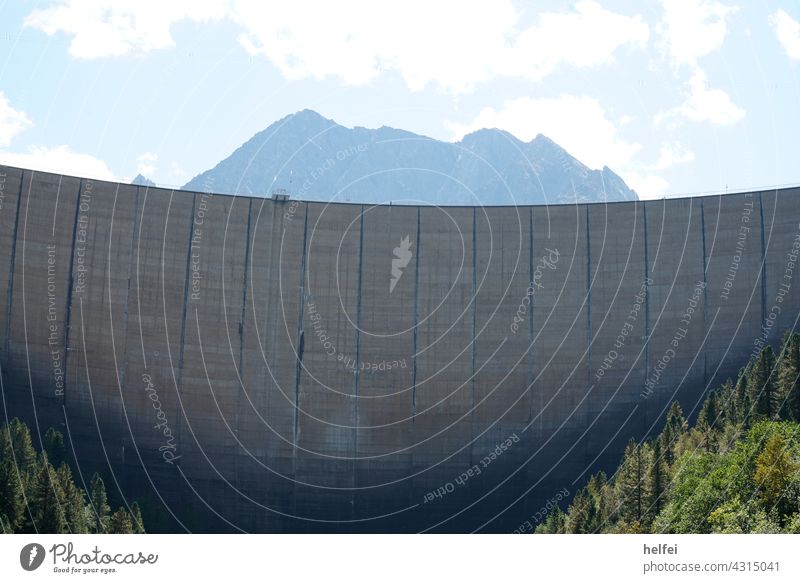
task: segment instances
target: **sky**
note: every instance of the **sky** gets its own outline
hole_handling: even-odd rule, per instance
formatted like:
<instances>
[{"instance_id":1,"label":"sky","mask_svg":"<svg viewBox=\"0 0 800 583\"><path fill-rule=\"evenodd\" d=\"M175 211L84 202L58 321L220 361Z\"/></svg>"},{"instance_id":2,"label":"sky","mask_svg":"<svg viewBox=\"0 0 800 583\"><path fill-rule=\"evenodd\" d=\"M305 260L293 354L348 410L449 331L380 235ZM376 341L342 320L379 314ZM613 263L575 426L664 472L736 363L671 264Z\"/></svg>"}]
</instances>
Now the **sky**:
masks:
<instances>
[{"instance_id":1,"label":"sky","mask_svg":"<svg viewBox=\"0 0 800 583\"><path fill-rule=\"evenodd\" d=\"M66 0L0 2L0 163L126 182L140 172L161 185L179 186L226 157L250 137L286 115L308 108L349 127L396 127L450 142L484 126L504 129L526 142L544 133L591 168L610 167L645 199L800 184L800 2L788 1L657 0L552 2L437 0L308 2L243 0Z\"/></svg>"}]
</instances>

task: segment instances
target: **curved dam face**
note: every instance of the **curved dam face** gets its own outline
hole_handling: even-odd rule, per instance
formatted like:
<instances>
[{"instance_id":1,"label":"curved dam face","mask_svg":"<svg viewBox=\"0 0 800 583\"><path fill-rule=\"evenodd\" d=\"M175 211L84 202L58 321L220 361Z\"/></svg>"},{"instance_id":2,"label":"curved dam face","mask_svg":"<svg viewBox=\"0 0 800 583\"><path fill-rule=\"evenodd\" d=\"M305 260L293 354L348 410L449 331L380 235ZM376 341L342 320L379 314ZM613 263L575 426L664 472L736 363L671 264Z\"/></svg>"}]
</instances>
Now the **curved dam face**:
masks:
<instances>
[{"instance_id":1,"label":"curved dam face","mask_svg":"<svg viewBox=\"0 0 800 583\"><path fill-rule=\"evenodd\" d=\"M795 327L800 301L795 261L800 239L800 190L788 190L645 202L529 207L423 207L306 203L148 188L0 167L0 333L3 415L24 417L39 436L51 425L63 430L84 480L99 469L109 489L140 500L165 530L237 531L513 531L580 487L591 472L614 469L628 439L658 432L666 408L676 398L690 414L707 392L738 371L753 351Z\"/></svg>"}]
</instances>

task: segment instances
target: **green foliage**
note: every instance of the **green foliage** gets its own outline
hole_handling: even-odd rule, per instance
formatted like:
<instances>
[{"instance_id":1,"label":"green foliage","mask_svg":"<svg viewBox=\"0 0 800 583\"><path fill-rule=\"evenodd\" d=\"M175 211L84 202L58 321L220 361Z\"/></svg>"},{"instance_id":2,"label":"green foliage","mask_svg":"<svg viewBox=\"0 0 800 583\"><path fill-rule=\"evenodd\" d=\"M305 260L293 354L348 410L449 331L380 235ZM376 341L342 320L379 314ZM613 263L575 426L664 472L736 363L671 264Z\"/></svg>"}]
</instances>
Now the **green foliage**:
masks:
<instances>
[{"instance_id":1,"label":"green foliage","mask_svg":"<svg viewBox=\"0 0 800 583\"><path fill-rule=\"evenodd\" d=\"M16 418L0 428L0 533L87 533L91 532L144 533L144 525L139 505L134 501L130 513L121 508L111 515L104 484L98 473L93 476L89 495L75 483L70 466L65 461L64 439L61 433L53 429L48 430L43 439L43 451L37 455L28 427Z\"/></svg>"},{"instance_id":2,"label":"green foliage","mask_svg":"<svg viewBox=\"0 0 800 583\"><path fill-rule=\"evenodd\" d=\"M144 523L141 512L138 502L134 501L131 507L131 518L134 534L143 534L146 532L144 528Z\"/></svg>"},{"instance_id":3,"label":"green foliage","mask_svg":"<svg viewBox=\"0 0 800 583\"><path fill-rule=\"evenodd\" d=\"M65 460L65 452L66 452L63 435L58 431L52 428L49 428L46 433L44 439L44 451L46 452L51 464L55 467L59 467Z\"/></svg>"},{"instance_id":4,"label":"green foliage","mask_svg":"<svg viewBox=\"0 0 800 583\"><path fill-rule=\"evenodd\" d=\"M586 489L581 489L574 497L570 508L570 512L565 522L565 531L568 533L579 533L592 532L592 526L594 522L594 509L591 497Z\"/></svg>"},{"instance_id":5,"label":"green foliage","mask_svg":"<svg viewBox=\"0 0 800 583\"><path fill-rule=\"evenodd\" d=\"M0 459L0 533L13 533L23 524L25 511L25 502L23 486L23 477L17 470L16 466L11 459Z\"/></svg>"},{"instance_id":6,"label":"green foliage","mask_svg":"<svg viewBox=\"0 0 800 583\"><path fill-rule=\"evenodd\" d=\"M776 375L772 373L775 365L775 358L771 347L767 346L756 357L747 380L747 392L751 408L751 416L756 419L775 419L775 379Z\"/></svg>"},{"instance_id":7,"label":"green foliage","mask_svg":"<svg viewBox=\"0 0 800 583\"><path fill-rule=\"evenodd\" d=\"M615 483L615 492L618 503L617 513L622 521L631 524L635 522L642 523L644 511L649 492L649 486L646 479L647 473L647 466L649 459L649 448L645 446L639 446L631 439L626 448L622 462L616 476Z\"/></svg>"},{"instance_id":8,"label":"green foliage","mask_svg":"<svg viewBox=\"0 0 800 583\"><path fill-rule=\"evenodd\" d=\"M661 434L658 439L661 447L664 458L664 462L669 466L673 463L675 456L675 451L679 440L688 431L688 424L684 416L681 408L677 401L674 401L667 413L665 424Z\"/></svg>"},{"instance_id":9,"label":"green foliage","mask_svg":"<svg viewBox=\"0 0 800 583\"><path fill-rule=\"evenodd\" d=\"M0 459L9 460L22 472L27 472L33 469L36 462L36 452L33 446L30 432L27 426L18 419L14 418L6 425L0 429Z\"/></svg>"},{"instance_id":10,"label":"green foliage","mask_svg":"<svg viewBox=\"0 0 800 583\"><path fill-rule=\"evenodd\" d=\"M776 405L780 418L789 419L800 421L800 334L787 334L784 341L784 345L778 365L778 382L777 401Z\"/></svg>"},{"instance_id":11,"label":"green foliage","mask_svg":"<svg viewBox=\"0 0 800 583\"><path fill-rule=\"evenodd\" d=\"M734 390L734 394L729 398L733 399L736 416L735 418L737 422L742 424L743 428L749 427L750 421L750 400L747 391L747 380L749 372L749 365L741 370L737 379Z\"/></svg>"},{"instance_id":12,"label":"green foliage","mask_svg":"<svg viewBox=\"0 0 800 583\"><path fill-rule=\"evenodd\" d=\"M95 473L91 479L90 483L89 500L92 512L91 525L92 532L97 533L103 533L108 532L110 512L110 507L108 503L107 496L103 480L98 473Z\"/></svg>"},{"instance_id":13,"label":"green foliage","mask_svg":"<svg viewBox=\"0 0 800 583\"><path fill-rule=\"evenodd\" d=\"M593 475L585 487L577 491L563 519L563 529L556 531L541 525L536 532L677 533L800 533L800 363L800 334L787 334L777 356L768 345L742 368L735 380L729 380L708 395L699 411L696 424L690 428L678 403L671 403L662 431L656 438L638 444L631 439L612 479L607 481L605 474Z\"/></svg>"},{"instance_id":14,"label":"green foliage","mask_svg":"<svg viewBox=\"0 0 800 583\"><path fill-rule=\"evenodd\" d=\"M766 508L775 510L782 521L797 508L798 480L800 476L800 465L793 458L793 453L789 449L791 444L779 433L775 433L769 439L756 460L754 478L760 499Z\"/></svg>"},{"instance_id":15,"label":"green foliage","mask_svg":"<svg viewBox=\"0 0 800 583\"><path fill-rule=\"evenodd\" d=\"M724 503L710 514L709 521L712 527L712 532L726 534L761 533L759 534L780 533L781 529L767 514L762 508L750 501L743 503L739 497Z\"/></svg>"},{"instance_id":16,"label":"green foliage","mask_svg":"<svg viewBox=\"0 0 800 583\"><path fill-rule=\"evenodd\" d=\"M46 453L41 453L39 457L35 477L30 491L31 507L30 523L26 527L29 532L59 533L69 532L68 526L62 502L64 496L55 471L49 462Z\"/></svg>"},{"instance_id":17,"label":"green foliage","mask_svg":"<svg viewBox=\"0 0 800 583\"><path fill-rule=\"evenodd\" d=\"M717 394L715 391L711 391L705 400L698 416L697 424L699 428L707 430L707 429L712 427L718 422L719 416L719 399Z\"/></svg>"},{"instance_id":18,"label":"green foliage","mask_svg":"<svg viewBox=\"0 0 800 583\"><path fill-rule=\"evenodd\" d=\"M590 478L588 483L586 489L592 501L592 520L589 524L588 532L596 532L609 520L611 511L615 506L616 500L613 488L608 482L606 474L601 471Z\"/></svg>"},{"instance_id":19,"label":"green foliage","mask_svg":"<svg viewBox=\"0 0 800 583\"><path fill-rule=\"evenodd\" d=\"M89 533L89 521L87 520L85 492L75 484L73 479L71 469L63 462L56 472L57 481L63 495L62 500L65 518L69 532L74 533Z\"/></svg>"},{"instance_id":20,"label":"green foliage","mask_svg":"<svg viewBox=\"0 0 800 583\"><path fill-rule=\"evenodd\" d=\"M661 450L661 441L657 439L653 442L652 451L652 455L650 456L647 471L647 480L648 488L645 498L645 509L643 522L647 525L650 526L655 518L661 511L665 502L668 483L668 467Z\"/></svg>"},{"instance_id":21,"label":"green foliage","mask_svg":"<svg viewBox=\"0 0 800 583\"><path fill-rule=\"evenodd\" d=\"M654 522L653 531L671 533L704 533L711 532L711 526L708 522L708 517L712 510L724 500L724 494L719 490L727 476L720 466L718 456L708 452L701 452L694 455L687 452L677 461L670 489L669 501Z\"/></svg>"},{"instance_id":22,"label":"green foliage","mask_svg":"<svg viewBox=\"0 0 800 583\"><path fill-rule=\"evenodd\" d=\"M544 523L537 526L535 530L535 534L560 534L566 532L566 515L557 505L554 510L549 513Z\"/></svg>"},{"instance_id":23,"label":"green foliage","mask_svg":"<svg viewBox=\"0 0 800 583\"><path fill-rule=\"evenodd\" d=\"M800 534L800 513L796 513L788 519L784 532L792 534Z\"/></svg>"},{"instance_id":24,"label":"green foliage","mask_svg":"<svg viewBox=\"0 0 800 583\"><path fill-rule=\"evenodd\" d=\"M121 507L109 517L108 524L108 532L116 534L133 534L134 530L130 514Z\"/></svg>"}]
</instances>

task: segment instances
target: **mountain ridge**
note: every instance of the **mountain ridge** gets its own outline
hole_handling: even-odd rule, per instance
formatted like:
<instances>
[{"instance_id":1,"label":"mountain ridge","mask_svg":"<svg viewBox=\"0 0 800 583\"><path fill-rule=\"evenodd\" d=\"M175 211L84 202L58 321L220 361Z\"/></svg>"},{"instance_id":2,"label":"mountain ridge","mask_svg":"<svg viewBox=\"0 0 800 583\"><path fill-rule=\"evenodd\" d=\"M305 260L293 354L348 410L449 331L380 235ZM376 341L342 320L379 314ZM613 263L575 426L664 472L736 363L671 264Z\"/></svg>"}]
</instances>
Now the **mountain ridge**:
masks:
<instances>
[{"instance_id":1,"label":"mountain ridge","mask_svg":"<svg viewBox=\"0 0 800 583\"><path fill-rule=\"evenodd\" d=\"M485 128L467 134L459 142L446 142L385 125L375 129L358 126L346 128L312 110L306 109L284 117L257 133L213 167L198 175L181 187L186 190L202 190L204 184L213 183L215 191L230 194L267 196L278 187L286 189L299 200L370 203L461 205L482 205L542 204L636 200L638 196L611 168L591 169L568 153L565 149L541 133L529 142L523 142L505 130Z\"/></svg>"}]
</instances>

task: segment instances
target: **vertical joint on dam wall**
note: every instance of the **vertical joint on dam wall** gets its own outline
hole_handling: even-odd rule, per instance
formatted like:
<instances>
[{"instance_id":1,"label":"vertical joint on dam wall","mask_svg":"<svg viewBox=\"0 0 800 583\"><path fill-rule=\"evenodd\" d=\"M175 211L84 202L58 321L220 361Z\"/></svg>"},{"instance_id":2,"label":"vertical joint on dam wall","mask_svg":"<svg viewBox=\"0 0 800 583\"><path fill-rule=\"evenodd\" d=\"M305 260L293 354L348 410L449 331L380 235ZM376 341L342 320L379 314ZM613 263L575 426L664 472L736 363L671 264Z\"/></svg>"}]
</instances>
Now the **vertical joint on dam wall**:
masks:
<instances>
[{"instance_id":1,"label":"vertical joint on dam wall","mask_svg":"<svg viewBox=\"0 0 800 583\"><path fill-rule=\"evenodd\" d=\"M251 228L253 209L252 207L253 199L248 200L248 208L247 225L245 237L245 249L243 275L242 306L238 327L239 339L239 351L238 368L241 381L244 352L244 328L246 320L246 308L248 295L247 294L249 282L249 273L251 257ZM233 209L232 205L231 214Z\"/></svg>"},{"instance_id":2,"label":"vertical joint on dam wall","mask_svg":"<svg viewBox=\"0 0 800 583\"><path fill-rule=\"evenodd\" d=\"M475 394L476 374L476 347L477 341L476 337L477 323L477 243L476 207L472 208L472 247L471 251L472 255L471 296L472 303L471 356L471 375L470 379L471 387L471 392L470 403L473 432L470 450L472 451L474 443Z\"/></svg>"},{"instance_id":3,"label":"vertical joint on dam wall","mask_svg":"<svg viewBox=\"0 0 800 583\"><path fill-rule=\"evenodd\" d=\"M761 301L761 319L762 325L765 325L767 320L767 285L766 262L766 250L762 192L758 192L759 200L760 234L760 271L761 287L760 291Z\"/></svg>"},{"instance_id":4,"label":"vertical joint on dam wall","mask_svg":"<svg viewBox=\"0 0 800 583\"><path fill-rule=\"evenodd\" d=\"M308 220L308 205L306 205L304 214L303 237L301 260L298 287L298 310L296 366L295 375L293 419L293 455L296 459L299 434L299 406L300 386L303 367L303 352L305 348L304 322L305 300L305 288L307 273ZM281 265L279 261L278 269L280 278Z\"/></svg>"},{"instance_id":5,"label":"vertical joint on dam wall","mask_svg":"<svg viewBox=\"0 0 800 583\"><path fill-rule=\"evenodd\" d=\"M249 199L247 206L247 225L244 240L244 262L242 280L242 302L238 325L239 354L238 356L237 375L239 388L236 399L237 405L237 411L241 410L243 401L246 397L247 388L243 380L244 372L246 309L248 297L249 276L251 257L251 240L253 205L253 199ZM237 414L236 421L236 433L238 437L241 432L241 418ZM236 199L233 200L228 216L228 221L233 212Z\"/></svg>"},{"instance_id":6,"label":"vertical joint on dam wall","mask_svg":"<svg viewBox=\"0 0 800 583\"><path fill-rule=\"evenodd\" d=\"M353 389L354 391L354 445L355 454L357 457L358 451L359 409L359 400L360 366L361 358L360 349L362 318L363 270L364 217L364 206L361 204L359 216L358 270L357 272L356 295L356 318L355 341L355 351L354 358L355 362L354 381Z\"/></svg>"},{"instance_id":7,"label":"vertical joint on dam wall","mask_svg":"<svg viewBox=\"0 0 800 583\"><path fill-rule=\"evenodd\" d=\"M704 200L701 196L700 201L701 229L702 259L703 302L703 325L704 333L708 333L708 287L707 276L708 268L707 249L705 219L705 207ZM703 381L704 389L708 389L708 359L705 350L703 353Z\"/></svg>"},{"instance_id":8,"label":"vertical joint on dam wall","mask_svg":"<svg viewBox=\"0 0 800 583\"><path fill-rule=\"evenodd\" d=\"M527 379L528 385L529 401L528 422L530 423L534 417L533 400L535 371L534 362L534 322L533 313L535 302L535 294L532 294L528 313L528 353L527 357L528 363L528 375ZM531 285L534 280L533 223L533 209L529 207L529 226L528 230L529 264L528 284Z\"/></svg>"},{"instance_id":9,"label":"vertical joint on dam wall","mask_svg":"<svg viewBox=\"0 0 800 583\"><path fill-rule=\"evenodd\" d=\"M649 371L649 352L648 354L650 331L650 313L649 304L650 290L648 285L645 294L645 309L644 320L645 328L644 332L645 338L645 378L647 378ZM643 213L643 230L644 252L644 275L645 281L650 281L650 271L649 260L647 207L646 203L642 203Z\"/></svg>"},{"instance_id":10,"label":"vertical joint on dam wall","mask_svg":"<svg viewBox=\"0 0 800 583\"><path fill-rule=\"evenodd\" d=\"M181 324L179 342L178 371L175 385L178 405L176 413L178 420L176 430L176 442L181 444L182 423L184 407L183 400L183 380L185 352L185 346L188 306L189 302L191 285L193 237L195 224L197 193L193 193L191 212L189 222L186 261L186 265L181 314ZM169 213L172 207L171 203L174 196L174 190L170 195L170 203L168 207L168 214L165 225L169 225ZM167 228L165 226L164 240L165 246ZM162 271L165 264L162 260ZM169 349L169 338L166 343ZM174 368L172 377L175 378Z\"/></svg>"},{"instance_id":11,"label":"vertical joint on dam wall","mask_svg":"<svg viewBox=\"0 0 800 583\"><path fill-rule=\"evenodd\" d=\"M123 339L127 338L129 319L129 310L130 298L133 276L134 258L138 256L135 252L140 235L141 222L143 218L140 208L140 199L141 187L137 185L135 189L134 202L134 211L132 223L132 231L130 243L128 247L128 261L126 279L126 302L124 307L123 320L123 327L121 337ZM128 364L127 359L122 359L118 366L120 387L125 386ZM112 350L116 353L116 347L112 345ZM147 191L147 187L145 187L145 198ZM109 254L112 248L109 245ZM112 290L109 288L109 296Z\"/></svg>"},{"instance_id":12,"label":"vertical joint on dam wall","mask_svg":"<svg viewBox=\"0 0 800 583\"><path fill-rule=\"evenodd\" d=\"M416 393L417 385L417 363L418 341L419 307L419 280L420 268L421 246L421 229L420 231L421 212L419 206L416 213L416 244L414 296L414 313L412 337L412 378L411 382L412 388L412 419L416 421L417 405L417 397Z\"/></svg>"},{"instance_id":13,"label":"vertical joint on dam wall","mask_svg":"<svg viewBox=\"0 0 800 583\"><path fill-rule=\"evenodd\" d=\"M645 289L644 314L644 373L643 382L646 382L649 377L650 372L649 365L650 361L649 354L649 350L651 338L650 321L650 285L648 284ZM650 277L649 250L648 224L647 213L647 203L642 201L643 217L644 265L644 281L647 282L651 281ZM645 425L646 423L646 418L647 400L645 400L643 406L645 413Z\"/></svg>"},{"instance_id":14,"label":"vertical joint on dam wall","mask_svg":"<svg viewBox=\"0 0 800 583\"><path fill-rule=\"evenodd\" d=\"M586 302L587 306L586 353L586 380L587 384L586 389L588 392L592 386L591 379L592 343L592 303L591 299L592 287L592 274L591 233L589 217L589 205L585 205L585 221L586 255L587 259L586 266Z\"/></svg>"},{"instance_id":15,"label":"vertical joint on dam wall","mask_svg":"<svg viewBox=\"0 0 800 583\"><path fill-rule=\"evenodd\" d=\"M79 183L78 195L76 201L70 251L70 258L68 272L68 283L65 307L64 330L64 386L61 401L63 406L66 404L66 398L69 387L69 365L71 320L72 304L72 297L74 282L74 258L79 216L84 186L84 182L82 178Z\"/></svg>"},{"instance_id":16,"label":"vertical joint on dam wall","mask_svg":"<svg viewBox=\"0 0 800 583\"><path fill-rule=\"evenodd\" d=\"M20 211L25 173L24 169L20 175L20 180L16 205L13 232L11 243L11 248L8 279L6 313L5 340L4 352L7 366L10 353L11 313L12 315L13 294L14 276L16 256L16 249Z\"/></svg>"}]
</instances>

